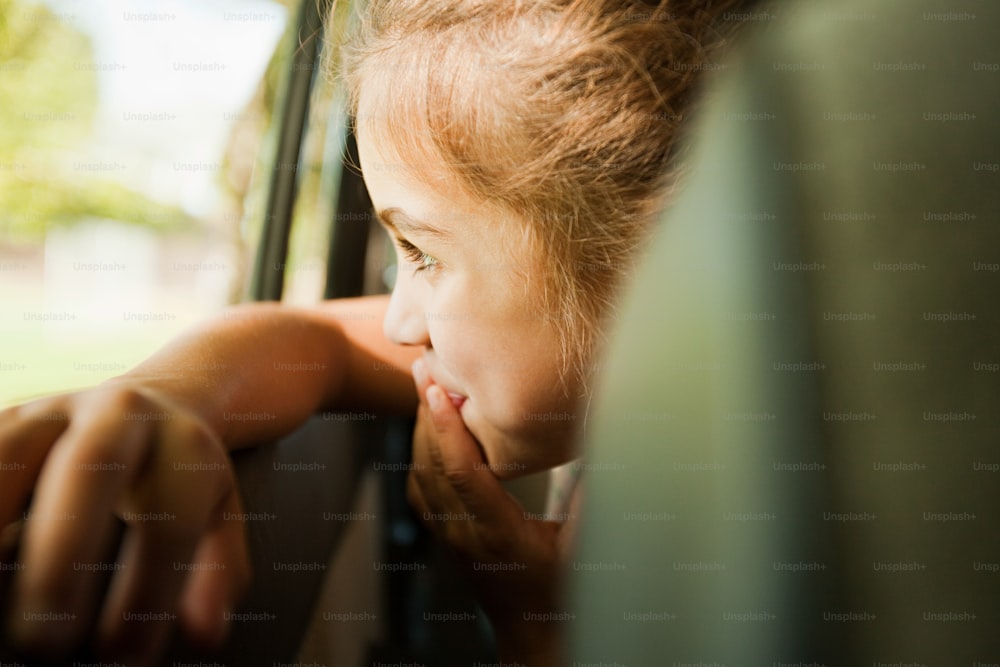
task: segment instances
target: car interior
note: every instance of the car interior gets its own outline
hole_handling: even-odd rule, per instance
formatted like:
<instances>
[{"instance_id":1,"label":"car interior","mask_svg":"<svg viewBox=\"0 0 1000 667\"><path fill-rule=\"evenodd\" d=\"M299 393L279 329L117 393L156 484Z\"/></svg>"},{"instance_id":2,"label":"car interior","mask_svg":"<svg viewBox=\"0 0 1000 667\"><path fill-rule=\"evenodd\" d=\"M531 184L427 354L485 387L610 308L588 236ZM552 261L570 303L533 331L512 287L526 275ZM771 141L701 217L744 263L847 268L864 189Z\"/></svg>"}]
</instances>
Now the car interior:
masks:
<instances>
[{"instance_id":1,"label":"car interior","mask_svg":"<svg viewBox=\"0 0 1000 667\"><path fill-rule=\"evenodd\" d=\"M1000 339L996 296L1000 263L1000 95L995 73L973 64L996 62L1000 4L969 2L974 20L932 20L940 4L925 0L774 3L789 13L750 32L703 103L682 192L665 212L619 320L595 405L583 466L585 497L577 552L569 566L568 665L931 665L1000 663L1000 533L997 464ZM412 420L371 416L355 419L319 414L288 438L234 454L248 525L255 578L222 651L206 657L177 638L161 664L273 665L278 663L467 665L497 663L490 627L472 595L406 505L405 486ZM280 47L289 53L280 82L259 219L259 237L245 299L282 301L310 125L323 123L336 158L325 163L323 192L329 205L322 296L332 298L386 292L392 280L390 254L361 180L349 120L336 105L318 105L315 90L323 84L325 3L304 1L295 9ZM544 498L545 479L534 476L509 487L528 507ZM468 613L473 619L462 632L432 620L434 612ZM926 121L925 114L975 114L975 120ZM295 573L275 571L275 562L314 565ZM22 659L0 646L0 664L28 664ZM414 564L394 572L387 564Z\"/></svg>"}]
</instances>

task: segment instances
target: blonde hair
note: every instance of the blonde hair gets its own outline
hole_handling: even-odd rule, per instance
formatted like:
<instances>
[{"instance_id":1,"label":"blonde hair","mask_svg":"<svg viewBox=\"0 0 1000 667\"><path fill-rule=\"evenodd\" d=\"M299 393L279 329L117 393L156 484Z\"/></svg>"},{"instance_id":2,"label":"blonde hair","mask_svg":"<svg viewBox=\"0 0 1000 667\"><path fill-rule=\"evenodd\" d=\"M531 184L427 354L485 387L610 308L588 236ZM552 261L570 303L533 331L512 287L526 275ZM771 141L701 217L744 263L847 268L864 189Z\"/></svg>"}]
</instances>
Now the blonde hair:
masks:
<instances>
[{"instance_id":1,"label":"blonde hair","mask_svg":"<svg viewBox=\"0 0 1000 667\"><path fill-rule=\"evenodd\" d=\"M745 3L740 0L672 0L656 3L621 0L370 0L359 30L350 37L342 57L352 108L356 113L362 84L375 95L381 116L374 129L369 122L365 131L375 131L409 165L443 165L466 194L526 222L528 235L548 262L549 275L540 291L539 312L556 326L561 338L563 369L587 380L595 351L603 341L604 321L613 314L617 288L629 273L672 176L680 126L689 111L694 84L702 71L713 67L710 57L729 32L731 9Z\"/></svg>"}]
</instances>

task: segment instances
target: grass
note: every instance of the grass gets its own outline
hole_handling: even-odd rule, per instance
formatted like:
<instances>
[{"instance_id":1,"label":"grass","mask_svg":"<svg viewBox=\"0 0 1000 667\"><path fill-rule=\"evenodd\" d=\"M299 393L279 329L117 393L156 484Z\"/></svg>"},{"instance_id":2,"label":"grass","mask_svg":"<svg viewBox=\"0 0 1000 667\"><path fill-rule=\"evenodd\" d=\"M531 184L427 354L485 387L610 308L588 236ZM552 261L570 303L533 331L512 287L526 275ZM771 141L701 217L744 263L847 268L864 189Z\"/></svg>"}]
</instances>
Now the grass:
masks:
<instances>
[{"instance_id":1,"label":"grass","mask_svg":"<svg viewBox=\"0 0 1000 667\"><path fill-rule=\"evenodd\" d=\"M38 340L37 334L27 331L0 332L2 346L0 353L0 407L5 407L34 397L93 386L132 367L163 344L162 336L109 336L98 339L84 338L75 341L51 342Z\"/></svg>"},{"instance_id":2,"label":"grass","mask_svg":"<svg viewBox=\"0 0 1000 667\"><path fill-rule=\"evenodd\" d=\"M93 386L134 366L204 314L174 309L178 319L164 323L92 322L66 322L46 323L28 320L23 313L41 310L38 295L26 289L6 289L0 284L0 409L39 396Z\"/></svg>"}]
</instances>

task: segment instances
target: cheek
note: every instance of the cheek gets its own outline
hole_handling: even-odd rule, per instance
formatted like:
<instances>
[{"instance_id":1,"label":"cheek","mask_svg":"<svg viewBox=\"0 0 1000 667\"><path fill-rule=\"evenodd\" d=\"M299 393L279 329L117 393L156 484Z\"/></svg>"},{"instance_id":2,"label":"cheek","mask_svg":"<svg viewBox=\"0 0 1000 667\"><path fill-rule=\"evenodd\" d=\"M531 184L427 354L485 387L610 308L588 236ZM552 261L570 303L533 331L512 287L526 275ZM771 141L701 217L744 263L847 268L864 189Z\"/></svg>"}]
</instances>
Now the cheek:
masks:
<instances>
[{"instance_id":1,"label":"cheek","mask_svg":"<svg viewBox=\"0 0 1000 667\"><path fill-rule=\"evenodd\" d=\"M540 424L544 423L556 413L565 411L569 403L562 398L558 369L548 358L525 354L508 356L479 355L474 385L470 389L479 400L475 402L478 413L500 431L512 434L528 434L537 430Z\"/></svg>"},{"instance_id":2,"label":"cheek","mask_svg":"<svg viewBox=\"0 0 1000 667\"><path fill-rule=\"evenodd\" d=\"M444 370L473 400L485 400L490 394L487 390L495 386L502 376L494 361L496 343L490 338L490 328L485 328L460 313L454 313L455 320L448 321L442 318L435 320L432 314L428 319L428 329L434 350Z\"/></svg>"},{"instance_id":3,"label":"cheek","mask_svg":"<svg viewBox=\"0 0 1000 667\"><path fill-rule=\"evenodd\" d=\"M488 426L494 430L510 434L524 434L536 431L552 414L564 412L570 403L563 399L558 362L559 341L553 330L526 319L524 300L512 298L510 291L490 293L489 286L477 285L480 289L438 293L434 309L440 316L428 312L427 324L433 346L443 369L470 400L462 410L469 426Z\"/></svg>"}]
</instances>

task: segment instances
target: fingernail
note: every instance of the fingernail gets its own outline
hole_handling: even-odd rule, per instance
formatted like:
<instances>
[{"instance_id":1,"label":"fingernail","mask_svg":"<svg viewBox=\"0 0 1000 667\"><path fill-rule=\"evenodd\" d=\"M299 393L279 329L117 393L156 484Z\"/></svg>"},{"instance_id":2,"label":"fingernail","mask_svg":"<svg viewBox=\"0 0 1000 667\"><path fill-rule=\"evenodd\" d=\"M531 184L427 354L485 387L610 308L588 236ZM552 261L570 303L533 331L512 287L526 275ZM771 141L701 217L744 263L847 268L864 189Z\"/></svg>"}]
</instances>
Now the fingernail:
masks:
<instances>
[{"instance_id":1,"label":"fingernail","mask_svg":"<svg viewBox=\"0 0 1000 667\"><path fill-rule=\"evenodd\" d=\"M426 366L422 359L418 359L413 362L411 369L415 382L419 385L425 383L427 379L427 373Z\"/></svg>"},{"instance_id":2,"label":"fingernail","mask_svg":"<svg viewBox=\"0 0 1000 667\"><path fill-rule=\"evenodd\" d=\"M429 406L434 411L439 411L444 405L446 398L442 389L436 385L431 385L427 390L426 395Z\"/></svg>"}]
</instances>

